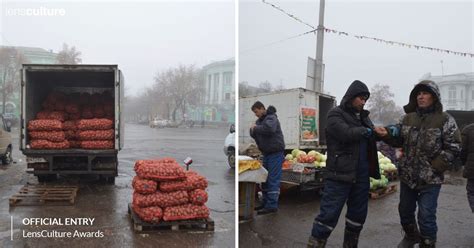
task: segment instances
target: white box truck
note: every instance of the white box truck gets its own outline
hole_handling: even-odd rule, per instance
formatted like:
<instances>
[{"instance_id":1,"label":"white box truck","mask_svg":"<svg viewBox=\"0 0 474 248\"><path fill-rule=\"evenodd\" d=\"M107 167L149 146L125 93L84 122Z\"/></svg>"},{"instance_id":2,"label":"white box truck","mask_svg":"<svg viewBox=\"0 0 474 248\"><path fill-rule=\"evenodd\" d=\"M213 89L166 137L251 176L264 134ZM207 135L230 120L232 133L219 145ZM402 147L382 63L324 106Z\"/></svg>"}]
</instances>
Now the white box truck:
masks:
<instances>
[{"instance_id":1,"label":"white box truck","mask_svg":"<svg viewBox=\"0 0 474 248\"><path fill-rule=\"evenodd\" d=\"M92 174L99 175L109 183L113 184L118 173L118 162L117 155L123 146L124 140L124 127L122 111L122 105L124 90L124 78L117 65L57 65L35 64L24 64L21 72L21 118L20 149L26 157L27 165L27 172L36 175L39 181L48 181L62 174ZM55 91L62 92L67 94L76 93L85 93L92 94L106 91L111 93L114 103L114 149L91 150L78 148L57 150L43 149L31 149L27 126L30 120L35 119L37 113L41 111L43 102L48 95Z\"/></svg>"},{"instance_id":2,"label":"white box truck","mask_svg":"<svg viewBox=\"0 0 474 248\"><path fill-rule=\"evenodd\" d=\"M243 97L239 99L239 143L240 147L245 147L255 142L250 136L249 132L250 126L258 119L251 110L251 106L257 101L260 101L267 107L272 104L276 109L278 118L280 122L284 137L286 150L298 149L307 150L326 150L325 128L327 123L327 112L336 105L335 97L302 88L294 88L275 92L259 94L254 96Z\"/></svg>"}]
</instances>

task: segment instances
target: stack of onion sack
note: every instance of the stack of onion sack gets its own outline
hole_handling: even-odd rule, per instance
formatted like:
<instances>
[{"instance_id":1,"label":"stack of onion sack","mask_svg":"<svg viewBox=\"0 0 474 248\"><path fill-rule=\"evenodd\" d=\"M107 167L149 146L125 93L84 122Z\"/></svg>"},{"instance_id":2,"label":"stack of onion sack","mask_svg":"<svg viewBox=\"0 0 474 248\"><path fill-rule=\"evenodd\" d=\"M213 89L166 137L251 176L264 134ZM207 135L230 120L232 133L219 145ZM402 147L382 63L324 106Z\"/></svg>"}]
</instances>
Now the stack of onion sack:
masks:
<instances>
[{"instance_id":1,"label":"stack of onion sack","mask_svg":"<svg viewBox=\"0 0 474 248\"><path fill-rule=\"evenodd\" d=\"M30 120L27 128L30 139L30 147L33 149L65 149L72 148L95 149L114 149L114 99L108 91L101 94L75 93L67 95L60 92L51 92L42 104L43 109L36 114L36 119Z\"/></svg>"},{"instance_id":2,"label":"stack of onion sack","mask_svg":"<svg viewBox=\"0 0 474 248\"><path fill-rule=\"evenodd\" d=\"M143 221L157 223L161 220L166 221L209 218L209 210L205 205L209 196L205 190L208 185L206 178L193 171L185 171L173 158L164 158L156 160L137 160L134 168L137 175L133 180L132 185L134 189L132 205L133 210Z\"/></svg>"}]
</instances>

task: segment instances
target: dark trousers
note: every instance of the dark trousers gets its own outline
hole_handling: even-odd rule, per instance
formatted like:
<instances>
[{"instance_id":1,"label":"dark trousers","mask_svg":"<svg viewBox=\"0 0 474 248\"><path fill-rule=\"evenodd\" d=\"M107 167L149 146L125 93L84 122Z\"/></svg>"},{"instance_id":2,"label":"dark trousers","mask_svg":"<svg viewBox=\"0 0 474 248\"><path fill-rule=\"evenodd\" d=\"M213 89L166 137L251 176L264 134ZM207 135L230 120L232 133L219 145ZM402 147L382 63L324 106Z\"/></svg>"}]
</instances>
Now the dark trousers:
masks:
<instances>
[{"instance_id":1,"label":"dark trousers","mask_svg":"<svg viewBox=\"0 0 474 248\"><path fill-rule=\"evenodd\" d=\"M470 207L473 213L474 213L474 178L469 178L466 187L467 192L467 196Z\"/></svg>"},{"instance_id":2,"label":"dark trousers","mask_svg":"<svg viewBox=\"0 0 474 248\"><path fill-rule=\"evenodd\" d=\"M363 182L349 183L330 180L326 180L320 205L320 213L315 219L312 230L312 236L318 239L327 239L336 225L343 207L347 202L346 224L346 228L354 232L360 233L367 217L369 184L369 180Z\"/></svg>"},{"instance_id":3,"label":"dark trousers","mask_svg":"<svg viewBox=\"0 0 474 248\"><path fill-rule=\"evenodd\" d=\"M264 155L263 160L263 164L264 168L268 171L268 175L266 183L262 183L263 204L264 208L271 209L278 209L278 202L280 191L280 183L282 172L282 166L284 159L284 152L271 153L273 154Z\"/></svg>"},{"instance_id":4,"label":"dark trousers","mask_svg":"<svg viewBox=\"0 0 474 248\"><path fill-rule=\"evenodd\" d=\"M429 185L420 189L412 189L407 185L401 181L400 186L400 197L399 210L401 225L416 224L415 213L417 205L418 208L417 218L421 236L428 239L436 240L437 234L436 211L438 198L441 187L441 185Z\"/></svg>"}]
</instances>

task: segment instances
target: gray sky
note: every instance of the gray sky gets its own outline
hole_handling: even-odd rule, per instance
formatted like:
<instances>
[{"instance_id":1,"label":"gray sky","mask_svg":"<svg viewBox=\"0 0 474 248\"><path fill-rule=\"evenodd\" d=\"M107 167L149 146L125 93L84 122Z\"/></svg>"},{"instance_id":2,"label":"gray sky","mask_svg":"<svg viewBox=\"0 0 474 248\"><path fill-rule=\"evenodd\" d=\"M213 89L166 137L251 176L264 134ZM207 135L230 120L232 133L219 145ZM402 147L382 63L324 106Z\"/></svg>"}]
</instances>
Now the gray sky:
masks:
<instances>
[{"instance_id":1,"label":"gray sky","mask_svg":"<svg viewBox=\"0 0 474 248\"><path fill-rule=\"evenodd\" d=\"M63 42L74 46L82 52L83 64L118 64L125 75L127 94L134 94L144 89L144 87L152 84L154 73L180 64L194 64L200 67L212 62L235 57L235 4L232 0L208 1L149 1L145 2L131 1L116 2L112 1L100 2L90 1L81 3L72 1L37 1L33 3L24 1L0 1L3 9L0 21L0 45L25 46L37 47L59 51ZM48 16L29 16L7 15L7 10L16 8L53 8L66 10L64 15Z\"/></svg>"},{"instance_id":2,"label":"gray sky","mask_svg":"<svg viewBox=\"0 0 474 248\"><path fill-rule=\"evenodd\" d=\"M474 5L472 1L455 2L451 1L414 1L326 1L325 16L325 27L358 35L364 35L389 40L462 52L474 53L473 21ZM325 33L323 60L326 66L325 73L325 90L336 96L339 102L351 82L357 78L371 87L377 83L389 84L395 95L395 102L400 106L407 103L409 92L413 86L424 74L441 75L441 60L443 60L444 75L474 71L473 58L464 57L379 43L371 40L365 40ZM239 44L240 50L239 81L246 81L255 85L262 81L268 80L273 84L281 83L287 88L306 87L306 65L308 56L315 57L316 49L316 36L311 34L263 48L247 51L246 50L312 30L270 6L259 1L244 0L239 4ZM319 7L319 1L278 1L268 0L312 25L317 26Z\"/></svg>"}]
</instances>

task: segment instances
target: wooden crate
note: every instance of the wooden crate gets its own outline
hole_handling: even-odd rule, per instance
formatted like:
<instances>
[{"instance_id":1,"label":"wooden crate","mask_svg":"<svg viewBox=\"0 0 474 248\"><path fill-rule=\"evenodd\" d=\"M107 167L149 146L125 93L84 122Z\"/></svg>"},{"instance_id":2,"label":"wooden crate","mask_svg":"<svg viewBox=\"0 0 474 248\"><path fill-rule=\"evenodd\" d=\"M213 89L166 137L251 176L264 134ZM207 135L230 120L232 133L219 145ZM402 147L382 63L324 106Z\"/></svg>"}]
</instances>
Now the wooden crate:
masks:
<instances>
[{"instance_id":1,"label":"wooden crate","mask_svg":"<svg viewBox=\"0 0 474 248\"><path fill-rule=\"evenodd\" d=\"M161 221L158 223L152 223L146 222L141 220L138 216L133 210L131 203L129 203L128 208L128 212L132 222L135 232L139 232L168 231L214 231L214 221L209 217L205 219L193 219L189 220L169 221Z\"/></svg>"},{"instance_id":2,"label":"wooden crate","mask_svg":"<svg viewBox=\"0 0 474 248\"><path fill-rule=\"evenodd\" d=\"M397 184L391 184L384 188L377 189L373 191L369 191L369 195L371 199L378 199L384 197L397 191Z\"/></svg>"},{"instance_id":3,"label":"wooden crate","mask_svg":"<svg viewBox=\"0 0 474 248\"><path fill-rule=\"evenodd\" d=\"M32 206L55 205L53 206L62 205L74 205L77 194L78 188L77 186L43 185L28 185L21 188L19 192L9 198L9 202L10 206Z\"/></svg>"}]
</instances>

